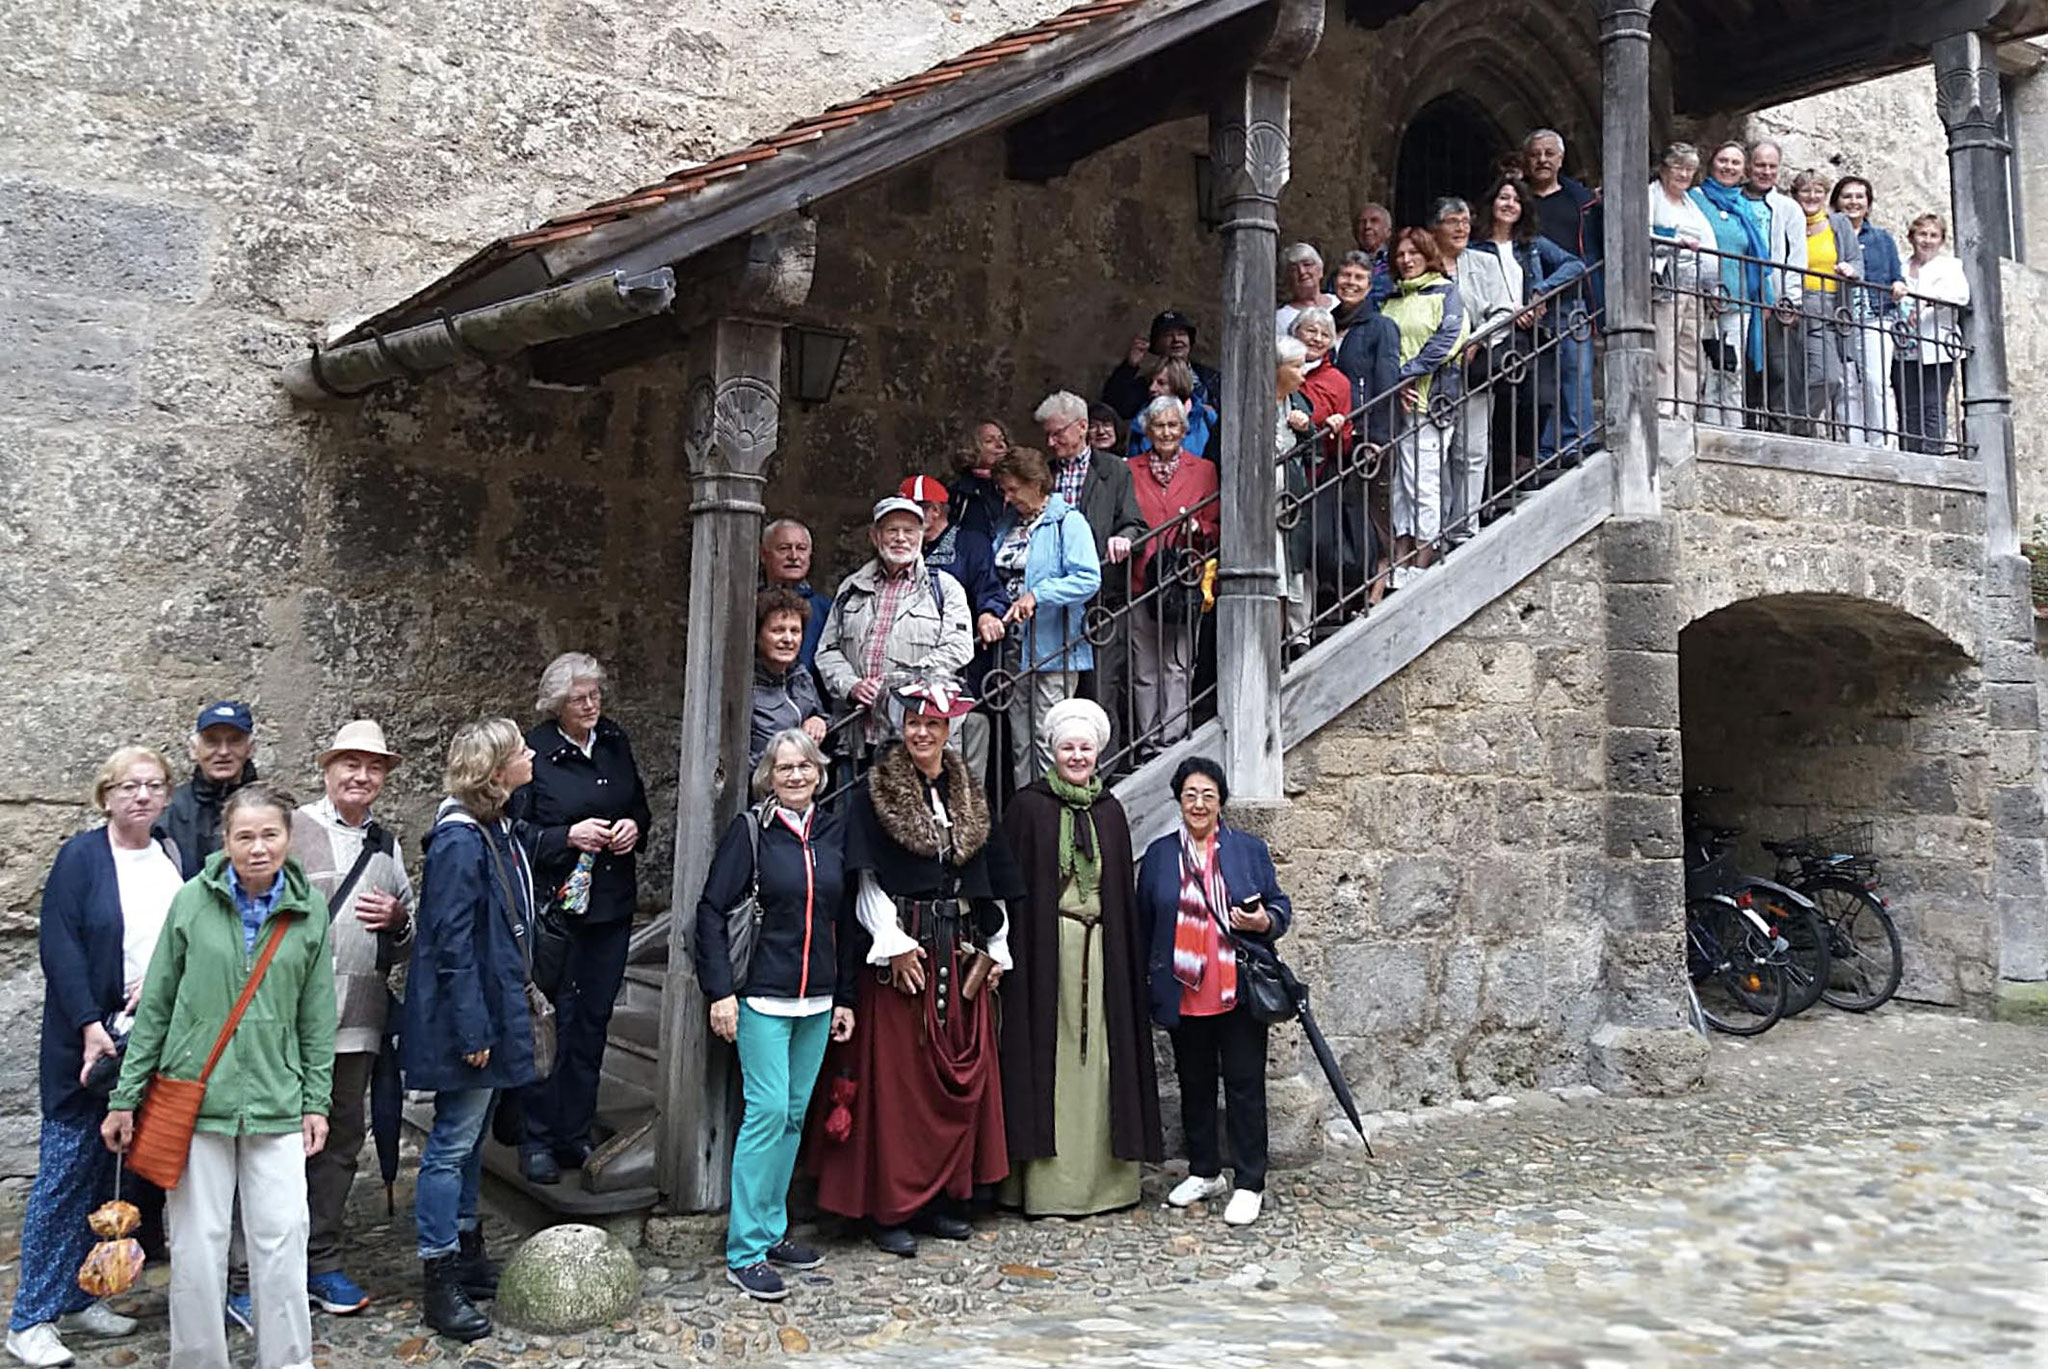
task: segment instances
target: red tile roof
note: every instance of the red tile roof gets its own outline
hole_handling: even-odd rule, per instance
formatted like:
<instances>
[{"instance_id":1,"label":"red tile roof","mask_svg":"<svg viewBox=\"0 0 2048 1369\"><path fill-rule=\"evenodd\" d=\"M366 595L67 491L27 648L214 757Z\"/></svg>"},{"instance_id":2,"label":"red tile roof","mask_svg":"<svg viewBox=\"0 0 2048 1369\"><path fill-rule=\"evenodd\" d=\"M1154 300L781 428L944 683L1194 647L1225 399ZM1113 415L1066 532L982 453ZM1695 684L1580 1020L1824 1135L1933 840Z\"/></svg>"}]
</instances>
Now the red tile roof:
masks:
<instances>
[{"instance_id":1,"label":"red tile roof","mask_svg":"<svg viewBox=\"0 0 2048 1369\"><path fill-rule=\"evenodd\" d=\"M829 143L831 136L874 115L1133 8L1145 0L1093 0L1060 13L1031 27L1008 33L933 66L921 74L840 103L709 162L681 169L666 179L580 210L559 214L534 229L497 240L415 295L358 326L349 337L367 336L368 329L435 306L461 286L534 249L586 235L600 225L627 219L693 194L716 181L744 173L748 167L773 159L786 150Z\"/></svg>"}]
</instances>

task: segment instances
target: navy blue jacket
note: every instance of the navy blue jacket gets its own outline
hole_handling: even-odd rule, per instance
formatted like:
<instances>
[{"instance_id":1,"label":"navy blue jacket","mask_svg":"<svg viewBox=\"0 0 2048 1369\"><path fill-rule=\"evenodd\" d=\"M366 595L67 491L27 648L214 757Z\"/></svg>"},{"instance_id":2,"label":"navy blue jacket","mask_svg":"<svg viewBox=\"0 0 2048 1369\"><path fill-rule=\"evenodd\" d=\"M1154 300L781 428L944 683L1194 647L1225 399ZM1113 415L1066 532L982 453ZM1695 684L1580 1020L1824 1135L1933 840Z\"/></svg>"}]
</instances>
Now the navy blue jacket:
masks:
<instances>
[{"instance_id":1,"label":"navy blue jacket","mask_svg":"<svg viewBox=\"0 0 2048 1369\"><path fill-rule=\"evenodd\" d=\"M967 595L971 622L985 612L1001 618L1010 605L994 566L992 545L987 534L949 521L947 529L925 547L926 566L946 571L959 581ZM975 654L963 674L962 683L969 697L978 697L983 679L993 663L996 648L980 646L977 636Z\"/></svg>"},{"instance_id":2,"label":"navy blue jacket","mask_svg":"<svg viewBox=\"0 0 2048 1369\"><path fill-rule=\"evenodd\" d=\"M534 899L527 853L509 822L493 823L489 836L474 822L450 816L451 803L444 801L441 815L423 842L423 866L401 1036L401 1064L407 1087L420 1090L518 1087L536 1081L532 1029L525 996ZM482 1069L469 1066L461 1057L488 1048L492 1054ZM485 844L487 839L498 848L506 879L500 880Z\"/></svg>"},{"instance_id":3,"label":"navy blue jacket","mask_svg":"<svg viewBox=\"0 0 2048 1369\"><path fill-rule=\"evenodd\" d=\"M589 758L570 742L553 719L538 724L525 735L526 744L535 752L533 780L515 793L507 809L509 818L530 825L535 886L544 905L572 871L582 853L568 844L568 831L576 823L593 816L610 822L629 817L640 827L640 839L631 853L598 852L592 868L589 904L582 921L594 925L630 920L637 904L636 864L650 841L651 812L626 733L608 718L599 718Z\"/></svg>"},{"instance_id":4,"label":"navy blue jacket","mask_svg":"<svg viewBox=\"0 0 2048 1369\"><path fill-rule=\"evenodd\" d=\"M1151 935L1148 975L1153 1021L1169 1030L1179 1026L1182 985L1172 974L1173 950L1179 905L1181 828L1177 827L1149 845L1138 867L1136 892L1138 916L1149 920ZM1292 921L1291 902L1278 886L1276 871L1267 844L1257 836L1227 826L1218 828L1218 851L1229 904L1237 907L1257 892L1274 923L1268 934L1238 933L1248 939L1269 944L1287 932Z\"/></svg>"},{"instance_id":5,"label":"navy blue jacket","mask_svg":"<svg viewBox=\"0 0 2048 1369\"><path fill-rule=\"evenodd\" d=\"M995 528L1007 507L993 479L980 477L969 471L962 471L948 487L949 497L950 521L953 526L974 530L992 541Z\"/></svg>"},{"instance_id":6,"label":"navy blue jacket","mask_svg":"<svg viewBox=\"0 0 2048 1369\"><path fill-rule=\"evenodd\" d=\"M116 870L105 825L73 836L61 847L44 885L38 935L40 958L45 984L39 1055L39 1090L42 1115L53 1120L90 1124L104 1115L104 1101L85 1092L78 1080L83 1066L83 1029L92 1022L104 1020L123 1009L126 997L123 976L124 926ZM176 846L158 837L174 864L180 860Z\"/></svg>"},{"instance_id":7,"label":"navy blue jacket","mask_svg":"<svg viewBox=\"0 0 2048 1369\"><path fill-rule=\"evenodd\" d=\"M854 915L855 884L844 869L844 826L837 816L814 806L810 846L812 868L807 879L802 842L780 819L769 819L759 833L759 888L762 919L745 984L733 983L726 915L745 895L753 876L754 860L745 825L759 821L754 808L737 815L721 839L696 908L693 947L697 975L706 999L716 1001L733 994L784 999L831 996L839 1006L855 1005L858 968Z\"/></svg>"},{"instance_id":8,"label":"navy blue jacket","mask_svg":"<svg viewBox=\"0 0 2048 1369\"><path fill-rule=\"evenodd\" d=\"M1377 398L1382 400L1366 412L1364 438L1375 445L1385 446L1392 438L1395 401L1392 395L1398 376L1399 333L1393 321L1376 310L1359 314L1348 329L1333 361L1336 367L1352 381L1352 408L1356 410Z\"/></svg>"}]
</instances>

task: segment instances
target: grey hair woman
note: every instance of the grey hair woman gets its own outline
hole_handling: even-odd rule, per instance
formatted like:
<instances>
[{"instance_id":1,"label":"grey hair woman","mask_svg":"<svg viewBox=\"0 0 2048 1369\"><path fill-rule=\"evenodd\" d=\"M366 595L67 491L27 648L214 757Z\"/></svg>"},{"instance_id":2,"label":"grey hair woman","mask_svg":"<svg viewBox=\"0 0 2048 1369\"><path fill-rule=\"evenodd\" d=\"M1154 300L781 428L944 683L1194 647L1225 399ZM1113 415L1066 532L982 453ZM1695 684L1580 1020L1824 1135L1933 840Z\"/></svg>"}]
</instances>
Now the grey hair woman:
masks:
<instances>
[{"instance_id":1,"label":"grey hair woman","mask_svg":"<svg viewBox=\"0 0 2048 1369\"><path fill-rule=\"evenodd\" d=\"M789 1239L786 1197L798 1151L801 1128L827 1043L852 1037L857 983L851 888L845 877L843 828L814 801L825 772L823 752L803 730L792 728L774 734L754 770L753 787L761 802L734 817L720 841L695 909L695 965L713 1034L738 1046L744 1098L743 1117L735 1140L726 1246L727 1280L749 1297L770 1302L786 1295L777 1267L812 1270L824 1262L820 1252ZM756 937L743 967L734 961L729 919L753 892Z\"/></svg>"},{"instance_id":2,"label":"grey hair woman","mask_svg":"<svg viewBox=\"0 0 2048 1369\"><path fill-rule=\"evenodd\" d=\"M1287 335L1295 317L1302 309L1314 306L1331 309L1338 303L1337 296L1323 292L1324 263L1320 254L1310 243L1296 242L1282 251L1280 263L1282 302L1276 312L1276 333L1282 337Z\"/></svg>"},{"instance_id":3,"label":"grey hair woman","mask_svg":"<svg viewBox=\"0 0 2048 1369\"><path fill-rule=\"evenodd\" d=\"M597 1089L612 1008L622 983L633 915L637 907L637 863L652 816L627 733L605 713L605 671L593 657L575 651L559 656L544 670L536 701L543 716L525 735L534 756L533 778L512 803L510 817L529 826L536 886L568 927L568 945L555 987L561 1057L552 1076L522 1096L521 1172L531 1183L559 1183L562 1168L579 1166L593 1147Z\"/></svg>"}]
</instances>

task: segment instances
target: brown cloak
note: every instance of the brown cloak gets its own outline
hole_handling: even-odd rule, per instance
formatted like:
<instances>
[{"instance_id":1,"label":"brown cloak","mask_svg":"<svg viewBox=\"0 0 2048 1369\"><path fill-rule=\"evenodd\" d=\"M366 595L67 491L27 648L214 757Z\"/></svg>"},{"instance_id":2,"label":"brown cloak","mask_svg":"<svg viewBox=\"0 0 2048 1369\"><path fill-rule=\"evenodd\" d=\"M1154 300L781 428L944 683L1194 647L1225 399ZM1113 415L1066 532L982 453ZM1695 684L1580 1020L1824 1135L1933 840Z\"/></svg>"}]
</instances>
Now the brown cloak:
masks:
<instances>
[{"instance_id":1,"label":"brown cloak","mask_svg":"<svg viewBox=\"0 0 2048 1369\"><path fill-rule=\"evenodd\" d=\"M1001 1069L1010 1164L1055 1155L1053 1106L1059 983L1059 801L1042 778L1010 799L1002 825L1028 891L1023 899L1010 901L1009 945L1015 968L1001 979ZM1112 1151L1118 1159L1160 1161L1163 1151L1146 974L1150 930L1136 917L1133 905L1135 871L1127 819L1117 799L1105 792L1091 809L1100 846L1102 925L1098 959L1090 970L1103 976L1105 1017L1101 1038L1110 1053Z\"/></svg>"}]
</instances>

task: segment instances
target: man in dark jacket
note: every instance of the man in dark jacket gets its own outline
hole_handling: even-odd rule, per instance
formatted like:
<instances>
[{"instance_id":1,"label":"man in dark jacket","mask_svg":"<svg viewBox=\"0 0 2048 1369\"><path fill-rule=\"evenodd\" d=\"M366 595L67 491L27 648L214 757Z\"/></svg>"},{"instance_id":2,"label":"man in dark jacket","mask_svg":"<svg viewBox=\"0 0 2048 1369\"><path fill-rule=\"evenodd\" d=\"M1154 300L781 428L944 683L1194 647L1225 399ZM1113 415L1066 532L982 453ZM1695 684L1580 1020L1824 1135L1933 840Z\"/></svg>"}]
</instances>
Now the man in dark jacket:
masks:
<instances>
[{"instance_id":1,"label":"man in dark jacket","mask_svg":"<svg viewBox=\"0 0 2048 1369\"><path fill-rule=\"evenodd\" d=\"M1140 370L1147 354L1188 362L1196 377L1194 400L1221 413L1221 388L1220 371L1191 357L1197 329L1192 318L1171 308L1155 316L1146 339L1134 339L1128 356L1114 369L1102 387L1101 399L1115 409L1126 423L1135 418L1151 397L1148 379Z\"/></svg>"},{"instance_id":2,"label":"man in dark jacket","mask_svg":"<svg viewBox=\"0 0 2048 1369\"><path fill-rule=\"evenodd\" d=\"M1588 264L1584 287L1559 297L1559 374L1563 400L1556 421L1558 433L1540 438L1542 453L1562 452L1567 463L1576 463L1584 444L1593 438L1593 377L1594 345L1590 336L1579 340L1571 334L1575 317L1599 309L1604 298L1603 275L1597 270L1604 249L1604 220L1599 193L1561 173L1566 149L1562 136L1551 129L1537 129L1524 140L1523 157L1539 233Z\"/></svg>"},{"instance_id":3,"label":"man in dark jacket","mask_svg":"<svg viewBox=\"0 0 2048 1369\"><path fill-rule=\"evenodd\" d=\"M995 648L1005 639L1004 615L1010 604L995 570L992 545L985 534L950 522L950 491L931 476L912 476L903 481L898 494L919 504L924 513L924 558L927 566L951 574L966 591L970 614L974 622L975 655L961 675L962 685L969 696L978 698L984 678L995 660ZM976 782L987 785L991 724L987 713L978 710L959 720L960 749Z\"/></svg>"},{"instance_id":4,"label":"man in dark jacket","mask_svg":"<svg viewBox=\"0 0 2048 1369\"><path fill-rule=\"evenodd\" d=\"M1033 414L1043 433L1057 493L1083 513L1093 531L1104 587L1096 601L1115 608L1129 602L1129 560L1133 542L1144 534L1145 523L1136 499L1127 462L1089 447L1087 440L1088 404L1077 395L1062 390L1047 397ZM1096 666L1082 675L1080 695L1098 701L1114 720L1126 715L1129 646L1120 633L1095 647Z\"/></svg>"},{"instance_id":5,"label":"man in dark jacket","mask_svg":"<svg viewBox=\"0 0 2048 1369\"><path fill-rule=\"evenodd\" d=\"M154 832L171 840L178 849L183 877L188 880L199 874L208 856L220 849L220 812L229 794L258 778L252 759L254 747L252 712L247 704L223 700L209 705L198 714L188 746L196 768L191 778L177 788Z\"/></svg>"}]
</instances>

